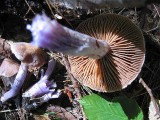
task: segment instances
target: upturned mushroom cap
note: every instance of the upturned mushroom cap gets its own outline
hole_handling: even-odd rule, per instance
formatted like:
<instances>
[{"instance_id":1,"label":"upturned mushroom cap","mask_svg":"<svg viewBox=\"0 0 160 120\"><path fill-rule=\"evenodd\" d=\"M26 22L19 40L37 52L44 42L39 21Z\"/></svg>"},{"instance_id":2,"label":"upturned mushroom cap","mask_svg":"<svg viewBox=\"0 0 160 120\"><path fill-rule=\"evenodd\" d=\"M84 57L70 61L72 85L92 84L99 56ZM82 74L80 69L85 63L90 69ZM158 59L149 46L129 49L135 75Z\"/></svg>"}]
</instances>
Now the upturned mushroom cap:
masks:
<instances>
[{"instance_id":1,"label":"upturned mushroom cap","mask_svg":"<svg viewBox=\"0 0 160 120\"><path fill-rule=\"evenodd\" d=\"M77 31L87 34L98 39L99 40L106 40L108 43L110 47L110 52L108 52L105 56L100 59L92 59L88 57L77 57L69 56L69 60L71 67L71 72L78 81L84 85L89 87L97 91L104 92L112 92L120 90L124 88L132 82L138 75L144 62L145 54L145 47L143 35L140 29L135 25L127 18L126 17L114 14L103 14L87 20L83 22L78 26Z\"/></svg>"},{"instance_id":2,"label":"upturned mushroom cap","mask_svg":"<svg viewBox=\"0 0 160 120\"><path fill-rule=\"evenodd\" d=\"M11 43L11 50L19 60L27 65L35 67L39 67L44 65L47 59L47 55L46 54L43 50L38 47L34 46L29 43L22 42L19 42L15 43Z\"/></svg>"}]
</instances>

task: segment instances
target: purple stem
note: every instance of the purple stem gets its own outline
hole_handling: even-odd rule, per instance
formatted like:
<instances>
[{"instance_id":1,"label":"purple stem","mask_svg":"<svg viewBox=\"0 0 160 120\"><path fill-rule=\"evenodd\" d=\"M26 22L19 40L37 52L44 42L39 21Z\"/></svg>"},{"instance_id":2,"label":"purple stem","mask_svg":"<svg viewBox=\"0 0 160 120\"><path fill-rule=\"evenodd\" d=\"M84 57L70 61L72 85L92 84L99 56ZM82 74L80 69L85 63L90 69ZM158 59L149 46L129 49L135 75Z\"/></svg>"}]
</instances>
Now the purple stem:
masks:
<instances>
[{"instance_id":1,"label":"purple stem","mask_svg":"<svg viewBox=\"0 0 160 120\"><path fill-rule=\"evenodd\" d=\"M40 80L39 82L45 80L49 79L49 78L53 71L55 67L55 62L56 64L55 60L51 59L53 60L51 60L48 62L48 66L46 71L44 75Z\"/></svg>"},{"instance_id":2,"label":"purple stem","mask_svg":"<svg viewBox=\"0 0 160 120\"><path fill-rule=\"evenodd\" d=\"M22 63L21 64L19 68L19 70L17 74L13 84L10 90L4 94L1 98L1 102L3 103L9 99L17 95L19 92L23 84L25 79L26 79L27 72L28 70L28 66L27 66Z\"/></svg>"},{"instance_id":3,"label":"purple stem","mask_svg":"<svg viewBox=\"0 0 160 120\"><path fill-rule=\"evenodd\" d=\"M23 97L35 97L43 95L49 92L50 92L50 88L53 87L54 83L55 82L51 81L48 80L54 69L56 61L55 63L55 59L54 61L53 59L48 62L48 67L45 73L45 75L43 71L42 71L41 75L41 79L28 90L24 93L23 92Z\"/></svg>"},{"instance_id":4,"label":"purple stem","mask_svg":"<svg viewBox=\"0 0 160 120\"><path fill-rule=\"evenodd\" d=\"M56 21L54 20L50 20L44 13L41 17L41 15L37 15L33 20L32 24L27 26L27 30L28 28L32 33L33 39L32 44L40 47L45 48L51 51L56 52L61 52L65 54L76 56L86 56L97 59L103 57L110 49L109 45L106 41L97 39L88 35L75 31L61 25Z\"/></svg>"},{"instance_id":5,"label":"purple stem","mask_svg":"<svg viewBox=\"0 0 160 120\"><path fill-rule=\"evenodd\" d=\"M60 96L62 92L59 90L55 92L54 91L50 91L50 92L46 94L41 97L42 101L45 102L49 101L50 99L59 98L59 96Z\"/></svg>"}]
</instances>

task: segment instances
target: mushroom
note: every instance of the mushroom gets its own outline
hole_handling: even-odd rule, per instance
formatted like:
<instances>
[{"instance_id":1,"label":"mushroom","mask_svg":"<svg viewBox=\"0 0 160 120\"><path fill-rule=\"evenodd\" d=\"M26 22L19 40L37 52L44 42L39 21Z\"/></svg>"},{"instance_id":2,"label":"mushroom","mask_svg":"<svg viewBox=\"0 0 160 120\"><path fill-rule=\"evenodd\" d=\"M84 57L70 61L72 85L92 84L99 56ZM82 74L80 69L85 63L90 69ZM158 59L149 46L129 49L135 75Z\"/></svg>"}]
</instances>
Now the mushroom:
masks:
<instances>
[{"instance_id":1,"label":"mushroom","mask_svg":"<svg viewBox=\"0 0 160 120\"><path fill-rule=\"evenodd\" d=\"M6 58L5 58L2 63L0 67L0 76L8 77L12 77L13 75L14 77L15 73L16 75L19 69L19 64L13 60Z\"/></svg>"},{"instance_id":2,"label":"mushroom","mask_svg":"<svg viewBox=\"0 0 160 120\"><path fill-rule=\"evenodd\" d=\"M4 94L1 98L1 102L3 103L9 99L17 95L19 92L23 84L25 79L26 79L28 68L30 66L37 67L41 67L46 61L47 56L45 52L39 48L32 45L28 43L22 42L18 43L10 43L11 47L11 51L14 53L18 60L19 59L21 62L21 66L20 64L19 70L16 76L13 84L10 90Z\"/></svg>"},{"instance_id":3,"label":"mushroom","mask_svg":"<svg viewBox=\"0 0 160 120\"><path fill-rule=\"evenodd\" d=\"M27 66L40 67L44 65L46 63L47 57L46 53L41 49L38 47L36 47L32 45L29 43L22 42L19 42L15 43L11 43L11 50L14 54L18 60L19 60Z\"/></svg>"},{"instance_id":4,"label":"mushroom","mask_svg":"<svg viewBox=\"0 0 160 120\"><path fill-rule=\"evenodd\" d=\"M19 64L15 61L11 59L5 58L2 62L0 66L0 76L2 77L3 85L4 83L5 87L12 86L13 83L16 75L18 72L20 64Z\"/></svg>"},{"instance_id":5,"label":"mushroom","mask_svg":"<svg viewBox=\"0 0 160 120\"><path fill-rule=\"evenodd\" d=\"M0 99L2 103L3 103L9 99L17 95L19 92L23 84L27 74L28 66L25 66L22 62L19 68L19 70L16 76L13 84L10 90L6 92L2 97L1 95L1 99Z\"/></svg>"},{"instance_id":6,"label":"mushroom","mask_svg":"<svg viewBox=\"0 0 160 120\"><path fill-rule=\"evenodd\" d=\"M31 25L28 25L27 28L32 32L33 40L32 44L41 47L45 48L54 52L61 52L68 55L69 63L70 61L71 72L76 79L82 84L91 88L97 91L104 92L112 92L120 90L128 86L138 75L144 62L145 54L145 48L143 35L140 29L134 24L126 17L120 15L114 14L104 14L96 16L87 20L83 22L78 26L77 31L72 30L61 25L54 20L50 20L47 16L43 14L42 16L38 15L36 16Z\"/></svg>"},{"instance_id":7,"label":"mushroom","mask_svg":"<svg viewBox=\"0 0 160 120\"><path fill-rule=\"evenodd\" d=\"M102 92L112 92L120 90L128 86L131 82L135 80L141 70L141 68L144 62L145 56L145 48L143 35L140 29L135 25L127 18L126 17L114 14L103 14L87 20L82 23L78 26L76 30L82 33L87 34L97 39L104 40L109 44L110 50L105 56L101 57L101 59L92 59L88 57L75 57L69 56L69 60L71 67L71 72L77 80L78 80L83 84L95 90Z\"/></svg>"}]
</instances>

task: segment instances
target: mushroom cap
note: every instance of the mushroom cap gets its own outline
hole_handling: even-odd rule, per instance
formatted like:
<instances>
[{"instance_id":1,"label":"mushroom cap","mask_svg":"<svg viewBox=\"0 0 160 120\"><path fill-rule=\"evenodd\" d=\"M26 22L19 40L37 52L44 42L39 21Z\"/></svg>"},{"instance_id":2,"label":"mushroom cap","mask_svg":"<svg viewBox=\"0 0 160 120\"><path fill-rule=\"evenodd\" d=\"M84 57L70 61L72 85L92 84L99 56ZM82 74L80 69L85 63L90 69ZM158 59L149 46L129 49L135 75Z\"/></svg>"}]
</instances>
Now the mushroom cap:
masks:
<instances>
[{"instance_id":1,"label":"mushroom cap","mask_svg":"<svg viewBox=\"0 0 160 120\"><path fill-rule=\"evenodd\" d=\"M2 63L0 67L0 76L9 77L10 77L18 73L19 67L20 66L16 61L6 58L5 58Z\"/></svg>"},{"instance_id":2,"label":"mushroom cap","mask_svg":"<svg viewBox=\"0 0 160 120\"><path fill-rule=\"evenodd\" d=\"M141 31L136 25L131 22L131 20L126 17L120 15L114 14L102 14L89 19L83 22L77 27L77 31L87 34L99 40L106 40L108 43L110 47L110 52L108 52L105 56L100 59L92 59L88 57L76 57L70 56L68 57L70 64L71 68L71 72L78 81L84 85L89 87L94 90L102 92L112 92L120 90L124 88L128 85L134 80L135 80L141 70L141 68L144 62L145 56L145 45L143 35Z\"/></svg>"},{"instance_id":3,"label":"mushroom cap","mask_svg":"<svg viewBox=\"0 0 160 120\"><path fill-rule=\"evenodd\" d=\"M14 53L18 60L19 60L29 66L38 67L39 67L43 66L46 62L47 58L47 54L41 49L38 47L34 46L29 43L22 42L19 42L15 43L11 43L11 51Z\"/></svg>"}]
</instances>

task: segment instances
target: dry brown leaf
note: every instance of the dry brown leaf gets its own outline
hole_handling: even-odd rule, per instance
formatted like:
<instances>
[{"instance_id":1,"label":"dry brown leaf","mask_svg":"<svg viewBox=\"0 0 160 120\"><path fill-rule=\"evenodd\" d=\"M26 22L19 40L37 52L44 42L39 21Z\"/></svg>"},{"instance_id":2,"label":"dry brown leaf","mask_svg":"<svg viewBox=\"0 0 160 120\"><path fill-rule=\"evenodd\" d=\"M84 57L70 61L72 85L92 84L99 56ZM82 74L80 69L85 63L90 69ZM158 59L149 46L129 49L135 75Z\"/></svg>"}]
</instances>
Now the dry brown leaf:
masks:
<instances>
[{"instance_id":1,"label":"dry brown leaf","mask_svg":"<svg viewBox=\"0 0 160 120\"><path fill-rule=\"evenodd\" d=\"M53 107L49 107L47 111L50 112L55 112L56 113L56 117L61 119L64 120L76 120L76 118L69 112L63 108L59 106L51 106Z\"/></svg>"}]
</instances>

